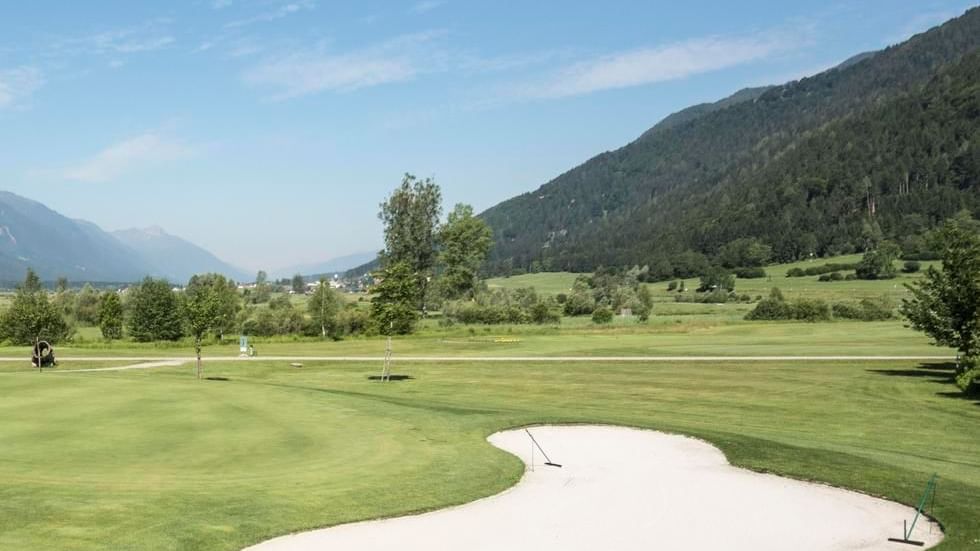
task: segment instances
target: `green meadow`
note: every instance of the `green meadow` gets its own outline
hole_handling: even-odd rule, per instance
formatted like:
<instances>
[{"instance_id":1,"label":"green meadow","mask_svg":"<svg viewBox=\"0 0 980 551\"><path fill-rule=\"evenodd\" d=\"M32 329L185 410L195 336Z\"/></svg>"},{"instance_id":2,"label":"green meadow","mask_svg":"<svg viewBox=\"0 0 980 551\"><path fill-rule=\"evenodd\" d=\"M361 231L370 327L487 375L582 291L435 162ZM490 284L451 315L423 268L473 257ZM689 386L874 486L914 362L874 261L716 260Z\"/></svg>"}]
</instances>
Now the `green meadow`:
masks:
<instances>
[{"instance_id":1,"label":"green meadow","mask_svg":"<svg viewBox=\"0 0 980 551\"><path fill-rule=\"evenodd\" d=\"M773 287L779 288L787 298L812 298L826 300L830 302L849 301L886 296L897 302L908 294L904 285L920 277L926 268L939 263L931 262L921 262L921 271L913 274L899 273L896 278L884 280L859 280L824 282L817 281L819 276L787 277L787 272L794 268L806 269L830 263L851 264L861 261L862 255L848 255L766 266L766 278L736 279L736 293L750 295L753 299L760 295L766 296ZM578 274L563 272L553 272L487 279L487 285L491 288L503 288L512 289L530 287L543 294L552 295L569 292ZM674 301L677 293L667 291L667 281L648 284L655 298L661 303ZM696 277L684 280L690 294L700 282ZM654 310L654 315L666 313L660 308ZM732 310L739 310L738 305L726 305Z\"/></svg>"}]
</instances>

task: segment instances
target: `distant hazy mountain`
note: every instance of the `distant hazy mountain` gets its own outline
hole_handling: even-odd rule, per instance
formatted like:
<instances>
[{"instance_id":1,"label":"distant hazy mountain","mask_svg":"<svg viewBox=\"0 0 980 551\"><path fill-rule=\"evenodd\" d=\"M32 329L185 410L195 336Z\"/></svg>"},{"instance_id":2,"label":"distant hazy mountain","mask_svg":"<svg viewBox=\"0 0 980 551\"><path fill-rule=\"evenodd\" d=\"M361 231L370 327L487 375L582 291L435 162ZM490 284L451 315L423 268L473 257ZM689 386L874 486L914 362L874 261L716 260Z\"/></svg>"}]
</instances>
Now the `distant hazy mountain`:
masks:
<instances>
[{"instance_id":1,"label":"distant hazy mountain","mask_svg":"<svg viewBox=\"0 0 980 551\"><path fill-rule=\"evenodd\" d=\"M218 272L239 280L247 277L242 271L221 261L210 253L186 241L167 234L162 229L136 230L108 233L91 222L70 219L35 201L0 190L0 282L7 283L22 281L28 267L33 268L47 282L63 276L74 282L135 282L148 275L168 278L175 282L185 282L193 273Z\"/></svg>"},{"instance_id":2,"label":"distant hazy mountain","mask_svg":"<svg viewBox=\"0 0 980 551\"><path fill-rule=\"evenodd\" d=\"M143 229L129 229L112 232L112 236L136 252L150 274L160 277L165 277L173 282L182 283L190 279L194 274L207 273L219 273L238 281L243 281L252 277L242 270L224 262L208 251L183 239L166 233L161 227L151 227Z\"/></svg>"},{"instance_id":3,"label":"distant hazy mountain","mask_svg":"<svg viewBox=\"0 0 980 551\"><path fill-rule=\"evenodd\" d=\"M27 267L33 267L46 281L62 276L77 281L129 281L139 279L145 272L144 266L129 248L93 224L67 218L37 202L0 190L0 280L7 282L23 280Z\"/></svg>"},{"instance_id":4,"label":"distant hazy mountain","mask_svg":"<svg viewBox=\"0 0 980 551\"><path fill-rule=\"evenodd\" d=\"M349 270L358 266L362 265L375 259L377 252L362 252L331 259L323 262L296 266L276 271L275 277L282 278L290 277L298 273L307 276L330 275L340 273L344 273Z\"/></svg>"}]
</instances>

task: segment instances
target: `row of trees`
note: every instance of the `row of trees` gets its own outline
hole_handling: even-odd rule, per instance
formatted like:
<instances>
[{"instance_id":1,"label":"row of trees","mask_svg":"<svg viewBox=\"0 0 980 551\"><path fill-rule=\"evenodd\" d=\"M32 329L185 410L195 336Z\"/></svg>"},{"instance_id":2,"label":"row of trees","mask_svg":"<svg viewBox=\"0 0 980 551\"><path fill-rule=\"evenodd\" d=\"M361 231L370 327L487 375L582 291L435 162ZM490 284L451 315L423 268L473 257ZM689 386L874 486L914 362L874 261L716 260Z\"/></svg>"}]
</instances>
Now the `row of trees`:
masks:
<instances>
[{"instance_id":1,"label":"row of trees","mask_svg":"<svg viewBox=\"0 0 980 551\"><path fill-rule=\"evenodd\" d=\"M221 341L226 334L244 332L251 335L249 328L265 329L260 336L301 332L326 337L338 336L341 300L326 282L322 280L308 300L306 312L296 310L287 296L269 300L269 307L259 308L247 303L234 282L217 273L193 276L184 289L177 291L167 280L148 278L124 292L113 290L100 293L87 286L74 296L67 288L67 283L59 283L57 291L52 295L43 288L36 272L29 270L24 282L17 288L12 305L0 317L0 339L17 344L29 344L39 337L57 343L72 337L74 323L98 325L104 338L111 340L122 339L126 333L136 342L175 341L185 337L204 338L209 335ZM278 323L282 322L282 311L288 311L293 323L285 323L286 331L267 328L270 315ZM355 324L358 329L363 328L363 324Z\"/></svg>"},{"instance_id":2,"label":"row of trees","mask_svg":"<svg viewBox=\"0 0 980 551\"><path fill-rule=\"evenodd\" d=\"M793 320L811 322L829 321L833 319L842 319L866 321L882 321L894 318L894 304L886 297L875 299L863 299L855 303L843 302L831 304L824 300L815 298L800 298L793 300L787 300L778 288L773 288L768 297L758 301L754 309L745 316L745 320L758 321Z\"/></svg>"}]
</instances>

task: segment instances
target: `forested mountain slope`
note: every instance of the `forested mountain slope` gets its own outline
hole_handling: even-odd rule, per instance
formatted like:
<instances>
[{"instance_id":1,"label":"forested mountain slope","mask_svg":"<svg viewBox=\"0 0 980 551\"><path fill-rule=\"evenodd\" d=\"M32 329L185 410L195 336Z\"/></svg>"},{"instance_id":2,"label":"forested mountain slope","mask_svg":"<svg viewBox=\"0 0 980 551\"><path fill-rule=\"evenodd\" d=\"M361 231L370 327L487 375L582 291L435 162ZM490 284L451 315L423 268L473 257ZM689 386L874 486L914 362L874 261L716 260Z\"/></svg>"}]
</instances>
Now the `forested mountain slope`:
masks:
<instances>
[{"instance_id":1,"label":"forested mountain slope","mask_svg":"<svg viewBox=\"0 0 980 551\"><path fill-rule=\"evenodd\" d=\"M860 250L881 236L899 238L932 225L958 209L975 207L976 153L980 139L973 104L979 74L976 57L964 58L980 47L980 9L973 9L960 17L881 52L865 54L813 77L748 93L716 108L694 108L670 117L627 146L598 156L534 191L499 204L480 215L494 228L495 242L489 271L502 274L517 268L584 271L603 265L658 265L663 277L684 272L684 257L715 254L722 245L741 237L757 237L773 247L776 260Z\"/></svg>"}]
</instances>

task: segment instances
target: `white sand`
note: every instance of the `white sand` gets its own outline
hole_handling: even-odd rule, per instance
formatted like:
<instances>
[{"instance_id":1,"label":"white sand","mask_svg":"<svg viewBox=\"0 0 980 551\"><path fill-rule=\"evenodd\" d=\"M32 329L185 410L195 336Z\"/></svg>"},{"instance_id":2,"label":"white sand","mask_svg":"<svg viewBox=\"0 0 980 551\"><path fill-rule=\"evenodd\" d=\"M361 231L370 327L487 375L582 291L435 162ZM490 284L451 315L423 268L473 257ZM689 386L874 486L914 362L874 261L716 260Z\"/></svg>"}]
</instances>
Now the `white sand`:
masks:
<instances>
[{"instance_id":1,"label":"white sand","mask_svg":"<svg viewBox=\"0 0 980 551\"><path fill-rule=\"evenodd\" d=\"M420 551L453 550L533 551L728 550L907 550L911 547L886 541L890 537L901 537L903 519L912 520L914 509L857 493L732 468L719 450L700 440L648 431L609 427L578 426L574 427L542 427L530 429L553 460L564 465L561 470L543 466L540 454L535 454L535 466L515 488L499 495L455 508L411 517L359 523L283 537L252 547L247 551L357 551L380 550ZM491 436L490 443L531 462L531 444L524 431L509 431ZM912 538L933 546L942 539L940 529L921 518Z\"/></svg>"}]
</instances>

